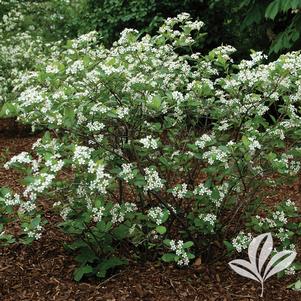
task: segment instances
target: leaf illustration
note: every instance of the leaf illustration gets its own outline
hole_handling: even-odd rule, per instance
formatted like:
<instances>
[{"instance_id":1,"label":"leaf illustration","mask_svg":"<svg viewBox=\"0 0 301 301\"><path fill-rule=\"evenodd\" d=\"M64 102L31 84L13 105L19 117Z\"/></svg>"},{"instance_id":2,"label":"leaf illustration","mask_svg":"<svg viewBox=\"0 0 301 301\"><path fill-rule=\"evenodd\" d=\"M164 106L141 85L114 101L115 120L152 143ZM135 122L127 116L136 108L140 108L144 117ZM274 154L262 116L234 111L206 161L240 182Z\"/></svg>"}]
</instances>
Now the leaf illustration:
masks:
<instances>
[{"instance_id":1,"label":"leaf illustration","mask_svg":"<svg viewBox=\"0 0 301 301\"><path fill-rule=\"evenodd\" d=\"M265 280L272 276L273 275L289 267L294 260L297 254L293 251L288 250L284 250L274 255L266 267L263 279Z\"/></svg>"},{"instance_id":2,"label":"leaf illustration","mask_svg":"<svg viewBox=\"0 0 301 301\"><path fill-rule=\"evenodd\" d=\"M287 268L294 260L296 256L296 252L288 250L285 250L274 255L268 263L263 274L262 271L264 265L271 253L273 249L273 241L271 233L264 233L254 238L249 245L248 250L249 261L241 259L232 260L229 265L235 272L244 277L249 278L258 282L261 283L261 297L263 297L264 285L264 281L273 275ZM259 248L262 243L262 249ZM260 253L258 257L258 255L260 249Z\"/></svg>"},{"instance_id":3,"label":"leaf illustration","mask_svg":"<svg viewBox=\"0 0 301 301\"><path fill-rule=\"evenodd\" d=\"M273 241L271 233L267 233L267 237L261 250L259 257L258 266L258 270L260 274L262 270L262 268L264 264L267 260L269 256L272 252L273 248Z\"/></svg>"},{"instance_id":4,"label":"leaf illustration","mask_svg":"<svg viewBox=\"0 0 301 301\"><path fill-rule=\"evenodd\" d=\"M262 279L257 270L256 265L255 267L249 262L245 260L239 259L237 259L230 262L229 263L230 266L235 272L244 277L249 278L256 281L261 283L262 281Z\"/></svg>"},{"instance_id":5,"label":"leaf illustration","mask_svg":"<svg viewBox=\"0 0 301 301\"><path fill-rule=\"evenodd\" d=\"M272 233L265 233L258 236L252 240L250 244L248 249L248 253L249 259L252 265L252 266L256 267L257 270L260 275L261 271L261 270L268 257L272 251L273 247L273 240L271 234ZM257 263L257 258L258 258L257 254L262 241L264 241L264 243L260 253L258 261L258 266Z\"/></svg>"}]
</instances>

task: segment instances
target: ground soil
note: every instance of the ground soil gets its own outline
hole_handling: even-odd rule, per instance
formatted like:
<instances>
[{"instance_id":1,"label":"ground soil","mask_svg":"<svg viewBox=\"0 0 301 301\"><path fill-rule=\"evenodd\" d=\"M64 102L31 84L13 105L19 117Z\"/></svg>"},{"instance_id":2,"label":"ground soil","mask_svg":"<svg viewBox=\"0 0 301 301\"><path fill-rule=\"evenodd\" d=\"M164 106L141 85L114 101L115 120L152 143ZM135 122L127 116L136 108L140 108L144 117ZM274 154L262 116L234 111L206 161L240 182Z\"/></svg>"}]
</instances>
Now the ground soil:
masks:
<instances>
[{"instance_id":1,"label":"ground soil","mask_svg":"<svg viewBox=\"0 0 301 301\"><path fill-rule=\"evenodd\" d=\"M287 285L296 280L298 275L285 277L279 280L276 276L268 280L265 285L265 297L260 299L260 285L252 280L238 276L227 265L229 258L209 266L198 261L188 269L179 269L174 266L156 262L132 263L112 276L105 280L93 279L86 279L80 283L76 283L72 278L75 263L71 255L67 253L61 244L68 239L54 226L54 220L50 213L46 212L45 216L49 222L46 228L47 234L30 246L17 245L4 248L0 248L0 301L19 300L23 301L46 300L64 300L68 301L93 300L116 301L126 300L130 301L139 300L160 300L164 301L187 300L195 301L266 300L271 301L282 300L301 301L301 292L297 292L287 289ZM30 150L31 145L37 139L38 135L33 136L25 129L7 121L0 120L0 161L3 161L20 152ZM10 186L19 192L22 188L20 181L21 175L13 171L7 171L0 167L0 186ZM297 185L281 187L278 197L291 197L301 208L301 200ZM300 250L300 243L297 248Z\"/></svg>"}]
</instances>

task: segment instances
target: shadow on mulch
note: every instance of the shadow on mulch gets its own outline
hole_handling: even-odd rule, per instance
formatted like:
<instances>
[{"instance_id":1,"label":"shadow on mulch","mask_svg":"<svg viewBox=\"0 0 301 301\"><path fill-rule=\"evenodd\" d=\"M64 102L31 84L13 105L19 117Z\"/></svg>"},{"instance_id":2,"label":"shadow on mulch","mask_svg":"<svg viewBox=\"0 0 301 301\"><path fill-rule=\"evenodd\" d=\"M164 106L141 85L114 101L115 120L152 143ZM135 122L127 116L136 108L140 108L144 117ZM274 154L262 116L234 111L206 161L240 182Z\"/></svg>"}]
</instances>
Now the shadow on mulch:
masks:
<instances>
[{"instance_id":1,"label":"shadow on mulch","mask_svg":"<svg viewBox=\"0 0 301 301\"><path fill-rule=\"evenodd\" d=\"M260 299L260 284L237 275L227 266L227 261L219 262L211 266L195 265L186 269L181 269L158 262L132 263L104 281L97 279L88 279L78 284L73 279L73 271L75 267L75 263L71 255L66 252L62 246L63 242L69 240L54 226L55 220L47 211L45 215L49 222L45 228L45 234L39 241L35 241L31 246L16 245L0 249L0 301L16 300L25 301L61 300L68 301L94 300L115 301L133 301L137 300L154 301L174 301L178 300L197 301L236 301L263 300L270 301L283 300L297 301L301 299L301 292L296 292L286 289L287 285L293 282L296 277L290 276L280 280L273 276L265 285L265 297ZM38 137L22 137L17 133L14 137L0 134L0 155L10 157L22 151L29 151L32 144ZM22 188L19 183L20 175L13 171L0 169L0 186L7 186L14 187L19 192ZM292 198L297 197L300 203L300 196L296 191L296 187L287 187L281 194ZM4 151L9 148L9 155Z\"/></svg>"}]
</instances>

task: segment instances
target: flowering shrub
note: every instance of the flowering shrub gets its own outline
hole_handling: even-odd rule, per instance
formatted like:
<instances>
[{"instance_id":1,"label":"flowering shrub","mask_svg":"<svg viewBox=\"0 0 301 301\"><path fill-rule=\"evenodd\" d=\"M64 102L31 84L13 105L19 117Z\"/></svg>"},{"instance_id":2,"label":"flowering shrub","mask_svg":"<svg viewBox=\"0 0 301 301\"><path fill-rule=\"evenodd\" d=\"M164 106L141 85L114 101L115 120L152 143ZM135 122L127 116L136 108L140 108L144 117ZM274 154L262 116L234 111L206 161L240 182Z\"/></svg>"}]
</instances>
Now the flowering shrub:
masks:
<instances>
[{"instance_id":1,"label":"flowering shrub","mask_svg":"<svg viewBox=\"0 0 301 301\"><path fill-rule=\"evenodd\" d=\"M186 13L167 20L156 35L138 38L138 32L127 28L109 50L98 44L98 35L94 31L69 41L62 47L54 45L48 58L37 62L35 69L23 74L14 87L17 97L14 103L20 121L31 124L33 129L40 128L49 130L33 146L31 153L22 153L5 164L6 168L17 168L25 172L25 191L20 196L6 190L1 194L2 214L16 212L23 234L19 238L27 244L43 235L44 218L37 200L44 197L53 201L54 210L63 218L60 227L75 239L68 247L76 252L79 265L74 278L78 280L85 274L104 277L109 269L126 263L123 250L131 250L137 254L161 254L164 261L187 265L195 254L209 259L216 256L215 243L225 241L229 248L244 249L250 239L241 232L247 229L258 232L274 229L279 237L279 248L292 244L295 235L300 233L300 225L293 219L297 213L293 204L287 202L270 216L260 217L266 210L263 201L270 188L296 179L299 175L301 150L299 145L301 120L298 109L301 92L301 55L297 52L281 56L277 61L265 65L263 53L252 53L250 60L244 60L235 66L230 56L236 50L229 46L221 46L204 55L189 52L203 24L191 21Z\"/></svg>"},{"instance_id":2,"label":"flowering shrub","mask_svg":"<svg viewBox=\"0 0 301 301\"><path fill-rule=\"evenodd\" d=\"M14 109L10 102L16 97L13 91L15 83L15 79L23 75L25 70L31 70L38 61L43 60L48 56L52 44L59 40L76 35L75 26L74 22L80 18L75 12L79 14L83 10L85 1L81 0L76 0L71 3L67 0L38 1L1 0L0 3L0 99L0 116L15 115Z\"/></svg>"}]
</instances>

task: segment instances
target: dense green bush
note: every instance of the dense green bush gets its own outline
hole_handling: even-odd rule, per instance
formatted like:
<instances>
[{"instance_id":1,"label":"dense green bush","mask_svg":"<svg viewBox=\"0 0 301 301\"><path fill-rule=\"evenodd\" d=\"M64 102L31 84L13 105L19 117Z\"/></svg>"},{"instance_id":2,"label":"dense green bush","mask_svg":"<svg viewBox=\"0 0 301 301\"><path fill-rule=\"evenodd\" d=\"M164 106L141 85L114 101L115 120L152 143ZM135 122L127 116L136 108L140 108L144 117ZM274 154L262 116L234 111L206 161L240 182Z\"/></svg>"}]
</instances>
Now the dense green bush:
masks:
<instances>
[{"instance_id":1,"label":"dense green bush","mask_svg":"<svg viewBox=\"0 0 301 301\"><path fill-rule=\"evenodd\" d=\"M245 0L241 2L241 8L245 10L247 8L245 19L242 23L242 30L244 30L250 26L257 28L263 33L262 36L256 36L254 42L262 40L263 41L267 38L265 46L270 48L270 53L277 53L282 52L288 49L300 49L300 45L301 37L300 39L301 27L301 0L292 0L288 1L282 0Z\"/></svg>"},{"instance_id":2,"label":"dense green bush","mask_svg":"<svg viewBox=\"0 0 301 301\"><path fill-rule=\"evenodd\" d=\"M153 258L160 255L164 261L185 265L196 256L210 260L224 252L222 242L226 244L228 251L245 249L253 234L270 231L277 239L276 250L294 249L294 237L300 234L300 225L295 219L298 209L291 200L279 200L276 208L267 208L263 202L267 194L278 185L295 180L300 171L301 148L299 142L301 135L301 119L299 114L301 71L301 55L296 52L281 56L278 60L265 65L265 56L259 52L251 53L251 60L242 60L237 66L230 57L236 50L230 46L219 46L203 56L198 53L187 54L200 34L201 22L192 22L184 12L177 17L167 19L154 36L146 35L139 38L139 31L125 29L116 43L109 50L99 43L99 34L92 32L68 41L65 46L55 45L51 48L50 56L37 62L34 69L21 75L13 88L18 98L13 102L20 121L49 131L34 144L31 153L22 153L12 158L5 166L19 169L25 173L23 195L17 195L3 187L0 200L2 216L14 218L20 225L21 235L15 239L19 242L30 243L42 235L45 221L38 199L46 197L53 205L54 209L63 219L59 226L75 240L68 248L75 252L79 266L75 273L76 281L86 274L104 277L109 269L125 264L128 258ZM12 241L6 219L1 237L5 244Z\"/></svg>"}]
</instances>

